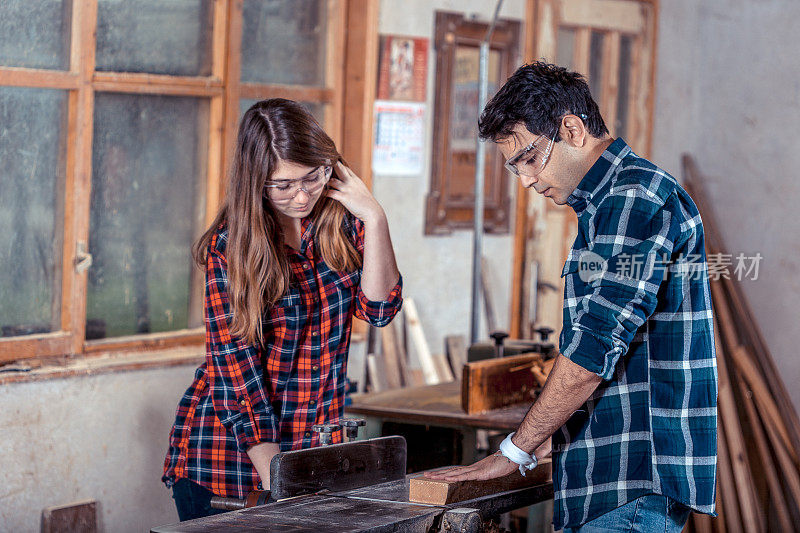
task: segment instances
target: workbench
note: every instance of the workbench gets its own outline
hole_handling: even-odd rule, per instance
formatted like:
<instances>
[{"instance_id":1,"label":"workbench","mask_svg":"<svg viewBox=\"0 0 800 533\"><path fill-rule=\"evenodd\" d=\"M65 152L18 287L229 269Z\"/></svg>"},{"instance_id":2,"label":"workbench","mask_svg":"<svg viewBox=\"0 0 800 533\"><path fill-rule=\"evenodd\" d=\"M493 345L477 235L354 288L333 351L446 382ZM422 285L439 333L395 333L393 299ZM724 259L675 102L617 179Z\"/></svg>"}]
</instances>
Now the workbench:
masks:
<instances>
[{"instance_id":1,"label":"workbench","mask_svg":"<svg viewBox=\"0 0 800 533\"><path fill-rule=\"evenodd\" d=\"M550 466L547 462L528 474L539 476L542 482L531 487L494 494L452 504L437 506L409 502L409 482L416 474L397 480L350 490L301 496L274 503L151 529L152 533L191 533L275 531L321 533L332 532L399 532L418 533L459 531L465 533L477 533L483 530L483 520L517 508L523 507L553 498Z\"/></svg>"},{"instance_id":2,"label":"workbench","mask_svg":"<svg viewBox=\"0 0 800 533\"><path fill-rule=\"evenodd\" d=\"M381 420L391 420L412 423L469 429L505 430L512 431L517 429L530 407L530 403L520 404L476 414L468 414L463 411L461 404L461 381L455 381L434 385L401 388L377 393L361 393L351 395L352 403L345 408L346 414L357 414Z\"/></svg>"},{"instance_id":3,"label":"workbench","mask_svg":"<svg viewBox=\"0 0 800 533\"><path fill-rule=\"evenodd\" d=\"M468 414L463 411L461 403L461 381L455 381L434 385L401 388L377 393L363 393L351 395L352 403L345 407L346 414L362 416L367 419L366 437L376 437L388 432L383 431L384 422L394 422L455 429L462 435L462 456L454 461L469 464L476 460L477 438L477 430L495 430L509 432L516 430L530 408L530 403L519 404L478 414Z\"/></svg>"}]
</instances>

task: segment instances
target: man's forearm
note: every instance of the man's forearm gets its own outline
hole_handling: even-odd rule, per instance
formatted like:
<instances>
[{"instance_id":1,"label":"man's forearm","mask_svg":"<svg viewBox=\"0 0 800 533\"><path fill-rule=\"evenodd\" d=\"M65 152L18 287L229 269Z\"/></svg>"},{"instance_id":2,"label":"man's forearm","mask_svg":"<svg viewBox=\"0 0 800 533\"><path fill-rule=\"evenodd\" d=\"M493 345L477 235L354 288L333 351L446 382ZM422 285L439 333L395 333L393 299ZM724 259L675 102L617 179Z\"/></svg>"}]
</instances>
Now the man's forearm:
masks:
<instances>
[{"instance_id":1,"label":"man's forearm","mask_svg":"<svg viewBox=\"0 0 800 533\"><path fill-rule=\"evenodd\" d=\"M512 440L516 446L530 453L536 449L569 419L575 411L583 405L602 381L598 375L585 369L559 354L540 395L527 414Z\"/></svg>"}]
</instances>

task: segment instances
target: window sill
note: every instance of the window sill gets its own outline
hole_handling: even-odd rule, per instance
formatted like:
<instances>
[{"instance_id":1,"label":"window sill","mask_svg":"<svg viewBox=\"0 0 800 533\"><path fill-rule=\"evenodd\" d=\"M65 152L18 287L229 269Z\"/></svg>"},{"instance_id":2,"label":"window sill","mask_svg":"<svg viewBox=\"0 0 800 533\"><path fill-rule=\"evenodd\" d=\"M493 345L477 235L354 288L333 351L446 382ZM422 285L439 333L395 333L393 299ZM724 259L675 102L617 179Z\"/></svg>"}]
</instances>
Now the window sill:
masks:
<instances>
[{"instance_id":1,"label":"window sill","mask_svg":"<svg viewBox=\"0 0 800 533\"><path fill-rule=\"evenodd\" d=\"M205 347L201 344L197 345L158 350L129 352L109 352L91 356L83 356L72 359L62 360L56 363L49 361L37 368L23 360L12 367L20 369L19 371L0 370L0 385L13 383L42 381L75 377L90 376L115 372L131 371L187 365L196 366L202 363L205 357Z\"/></svg>"}]
</instances>

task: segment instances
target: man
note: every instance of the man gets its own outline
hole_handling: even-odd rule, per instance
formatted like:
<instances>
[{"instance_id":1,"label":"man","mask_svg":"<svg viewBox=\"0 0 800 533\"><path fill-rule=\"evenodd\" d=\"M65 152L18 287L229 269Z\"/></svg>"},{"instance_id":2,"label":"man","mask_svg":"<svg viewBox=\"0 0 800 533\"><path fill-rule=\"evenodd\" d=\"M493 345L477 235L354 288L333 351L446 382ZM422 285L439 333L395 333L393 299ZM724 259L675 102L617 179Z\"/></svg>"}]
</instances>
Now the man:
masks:
<instances>
[{"instance_id":1,"label":"man","mask_svg":"<svg viewBox=\"0 0 800 533\"><path fill-rule=\"evenodd\" d=\"M487 479L533 468L545 451L536 450L552 436L555 528L567 531L681 531L691 510L714 515L715 496L717 379L712 314L701 219L691 198L669 174L632 152L623 140L611 138L583 77L551 64L538 62L519 68L482 111L479 127L481 138L496 142L506 161L506 167L520 178L524 186L572 208L578 216L578 234L564 266L565 290L560 352L542 392L515 433L508 436L497 453L470 466L456 468L431 476L450 480Z\"/></svg>"}]
</instances>

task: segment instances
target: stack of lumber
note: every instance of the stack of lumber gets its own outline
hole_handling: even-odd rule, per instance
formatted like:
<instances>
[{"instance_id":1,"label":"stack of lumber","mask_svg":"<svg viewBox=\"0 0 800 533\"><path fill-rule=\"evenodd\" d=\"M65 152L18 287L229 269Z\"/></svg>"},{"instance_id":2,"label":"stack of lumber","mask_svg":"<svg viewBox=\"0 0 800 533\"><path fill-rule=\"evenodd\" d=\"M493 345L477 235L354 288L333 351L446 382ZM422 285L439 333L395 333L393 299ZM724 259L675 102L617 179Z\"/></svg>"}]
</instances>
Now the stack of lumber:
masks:
<instances>
[{"instance_id":1,"label":"stack of lumber","mask_svg":"<svg viewBox=\"0 0 800 533\"><path fill-rule=\"evenodd\" d=\"M415 302L412 298L404 298L402 312L389 324L382 328L369 327L367 334L366 374L367 388L371 393L411 386L430 385L454 381L455 370L460 376L461 368L466 361L466 347L463 337L457 336L447 338L447 354L435 354L431 352L426 340Z\"/></svg>"},{"instance_id":2,"label":"stack of lumber","mask_svg":"<svg viewBox=\"0 0 800 533\"><path fill-rule=\"evenodd\" d=\"M734 276L719 276L711 281L719 382L718 421L717 519L694 514L686 531L707 532L739 532L800 531L800 423L789 396L742 291ZM684 185L696 203L703 219L708 256L726 251L702 187L703 181L691 156L683 155Z\"/></svg>"}]
</instances>

